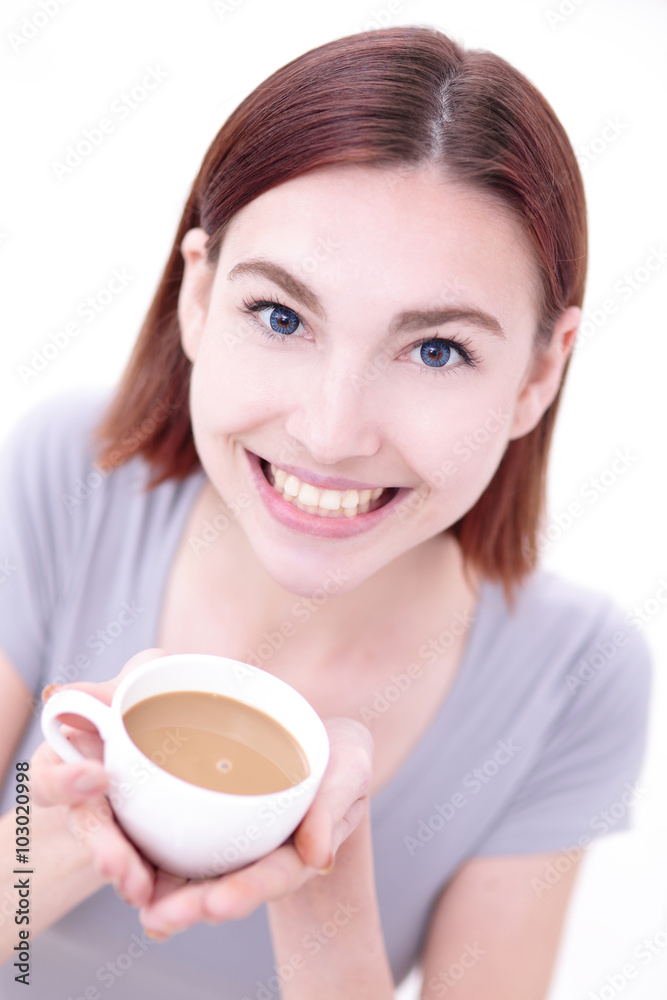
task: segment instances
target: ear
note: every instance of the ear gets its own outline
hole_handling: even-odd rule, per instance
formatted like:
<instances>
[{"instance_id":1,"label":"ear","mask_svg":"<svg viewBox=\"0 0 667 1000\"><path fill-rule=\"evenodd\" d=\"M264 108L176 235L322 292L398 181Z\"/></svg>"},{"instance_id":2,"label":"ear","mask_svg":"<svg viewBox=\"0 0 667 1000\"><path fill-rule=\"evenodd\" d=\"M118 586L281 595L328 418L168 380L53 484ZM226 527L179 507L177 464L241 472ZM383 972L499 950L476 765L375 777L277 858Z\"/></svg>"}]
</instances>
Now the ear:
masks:
<instances>
[{"instance_id":1,"label":"ear","mask_svg":"<svg viewBox=\"0 0 667 1000\"><path fill-rule=\"evenodd\" d=\"M535 355L526 375L515 405L510 440L517 439L532 431L556 396L560 385L564 366L573 347L577 331L581 318L581 308L571 305L565 309L556 322L549 346Z\"/></svg>"},{"instance_id":2,"label":"ear","mask_svg":"<svg viewBox=\"0 0 667 1000\"><path fill-rule=\"evenodd\" d=\"M194 362L206 320L215 271L207 259L205 247L209 235L201 228L193 228L187 232L181 243L181 252L184 259L184 271L178 301L178 318L181 334L181 341L184 352L190 361Z\"/></svg>"}]
</instances>

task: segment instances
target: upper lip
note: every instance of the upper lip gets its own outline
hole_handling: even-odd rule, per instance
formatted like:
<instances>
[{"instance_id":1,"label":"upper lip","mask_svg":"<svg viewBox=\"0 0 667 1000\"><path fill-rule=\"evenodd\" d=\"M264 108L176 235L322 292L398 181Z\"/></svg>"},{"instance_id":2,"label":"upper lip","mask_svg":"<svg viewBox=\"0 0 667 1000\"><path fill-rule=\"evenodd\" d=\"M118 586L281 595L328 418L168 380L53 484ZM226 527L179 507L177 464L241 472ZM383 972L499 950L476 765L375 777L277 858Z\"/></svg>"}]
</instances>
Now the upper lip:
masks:
<instances>
[{"instance_id":1,"label":"upper lip","mask_svg":"<svg viewBox=\"0 0 667 1000\"><path fill-rule=\"evenodd\" d=\"M345 490L354 489L359 490L380 488L379 484L368 484L345 478L332 478L319 475L310 471L278 462L270 463L269 459L262 459L268 463L271 464L287 473L295 476L302 481L324 489Z\"/></svg>"}]
</instances>

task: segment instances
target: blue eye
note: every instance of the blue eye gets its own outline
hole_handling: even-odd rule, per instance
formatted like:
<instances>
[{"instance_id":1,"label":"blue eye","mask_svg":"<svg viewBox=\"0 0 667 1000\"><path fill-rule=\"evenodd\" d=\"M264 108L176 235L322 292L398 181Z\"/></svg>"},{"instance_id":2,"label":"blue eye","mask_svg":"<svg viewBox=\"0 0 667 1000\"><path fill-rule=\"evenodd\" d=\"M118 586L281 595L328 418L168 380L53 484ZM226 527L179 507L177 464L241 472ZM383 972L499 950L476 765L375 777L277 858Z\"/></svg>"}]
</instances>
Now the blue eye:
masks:
<instances>
[{"instance_id":1,"label":"blue eye","mask_svg":"<svg viewBox=\"0 0 667 1000\"><path fill-rule=\"evenodd\" d=\"M438 339L435 339L422 343L419 349L421 360L430 367L442 367L446 365L450 358L452 353L451 348L445 341Z\"/></svg>"},{"instance_id":2,"label":"blue eye","mask_svg":"<svg viewBox=\"0 0 667 1000\"><path fill-rule=\"evenodd\" d=\"M294 311L288 308L279 306L274 306L270 314L269 320L271 327L275 332L285 334L290 334L294 332L299 325L300 321L299 318Z\"/></svg>"},{"instance_id":3,"label":"blue eye","mask_svg":"<svg viewBox=\"0 0 667 1000\"><path fill-rule=\"evenodd\" d=\"M465 347L457 341L447 340L440 338L433 338L416 345L411 351L412 360L420 360L427 367L433 369L458 369L462 364L475 369L477 361L470 345L466 343ZM425 367L419 366L423 372Z\"/></svg>"},{"instance_id":4,"label":"blue eye","mask_svg":"<svg viewBox=\"0 0 667 1000\"><path fill-rule=\"evenodd\" d=\"M254 313L259 317L267 335L272 336L266 324L278 335L289 335L294 334L301 322L300 318L294 310L279 303L263 300L245 304L249 312ZM268 313L267 319L263 318L263 313Z\"/></svg>"}]
</instances>

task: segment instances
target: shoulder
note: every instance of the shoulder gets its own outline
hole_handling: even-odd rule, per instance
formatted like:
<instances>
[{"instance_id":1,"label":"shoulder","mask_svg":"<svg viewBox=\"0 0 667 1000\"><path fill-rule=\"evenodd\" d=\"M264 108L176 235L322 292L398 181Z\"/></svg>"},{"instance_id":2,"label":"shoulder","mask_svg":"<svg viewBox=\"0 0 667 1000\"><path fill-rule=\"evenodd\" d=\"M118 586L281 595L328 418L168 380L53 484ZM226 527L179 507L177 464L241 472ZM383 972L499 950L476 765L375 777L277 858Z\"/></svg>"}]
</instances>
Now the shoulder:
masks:
<instances>
[{"instance_id":1,"label":"shoulder","mask_svg":"<svg viewBox=\"0 0 667 1000\"><path fill-rule=\"evenodd\" d=\"M629 646L636 650L649 650L641 631L641 623L633 613L624 609L606 593L571 580L551 571L539 569L519 591L515 608L507 613L508 626L521 629L527 642L554 648L566 648L573 657L592 642L610 659L614 655L613 650Z\"/></svg>"},{"instance_id":2,"label":"shoulder","mask_svg":"<svg viewBox=\"0 0 667 1000\"><path fill-rule=\"evenodd\" d=\"M614 607L620 612L610 597L603 592L574 581L552 571L540 568L519 588L514 614L526 620L533 619L534 623L544 628L551 628L558 624L582 625L601 618Z\"/></svg>"},{"instance_id":3,"label":"shoulder","mask_svg":"<svg viewBox=\"0 0 667 1000\"><path fill-rule=\"evenodd\" d=\"M17 421L0 451L0 510L7 524L13 525L22 539L23 553L38 552L43 565L49 561L60 564L65 557L72 563L84 539L99 534L102 525L111 515L122 519L125 510L146 500L141 487L147 480L149 468L138 456L121 466L113 467L99 461L100 447L95 439L95 431L111 398L111 388L59 394L39 403Z\"/></svg>"},{"instance_id":4,"label":"shoulder","mask_svg":"<svg viewBox=\"0 0 667 1000\"><path fill-rule=\"evenodd\" d=\"M2 453L5 460L20 460L20 464L25 470L40 469L43 475L51 473L57 468L83 467L94 462L94 450L92 432L96 423L101 417L109 397L109 392L82 391L78 393L62 393L42 401L22 416L15 424L3 446Z\"/></svg>"},{"instance_id":5,"label":"shoulder","mask_svg":"<svg viewBox=\"0 0 667 1000\"><path fill-rule=\"evenodd\" d=\"M113 387L59 394L39 403L17 422L0 451L0 463L5 479L12 481L16 495L28 498L44 510L47 504L56 520L63 515L73 523L94 518L94 510L100 511L110 503L115 507L125 504L140 505L152 502L154 493L147 488L152 469L139 453L125 462L114 461L115 451L108 460L102 458L102 444L96 440L96 433L113 396ZM178 491L180 482L171 480L163 483L157 494ZM138 444L141 432L139 428L135 436Z\"/></svg>"},{"instance_id":6,"label":"shoulder","mask_svg":"<svg viewBox=\"0 0 667 1000\"><path fill-rule=\"evenodd\" d=\"M1 503L10 507L5 513L11 521L29 519L56 525L68 511L64 498L89 474L94 461L93 428L102 411L107 399L89 392L78 394L60 394L39 403L17 421L0 449L0 479L2 486Z\"/></svg>"},{"instance_id":7,"label":"shoulder","mask_svg":"<svg viewBox=\"0 0 667 1000\"><path fill-rule=\"evenodd\" d=\"M544 569L538 569L518 591L515 605L510 612L499 587L489 587L488 598L495 612L487 617L488 625L483 636L490 672L505 664L517 689L533 695L541 688L546 705L561 706L579 704L580 710L594 710L596 714L606 705L608 722L617 714L629 721L631 715L645 720L653 675L652 655L638 619L607 594Z\"/></svg>"},{"instance_id":8,"label":"shoulder","mask_svg":"<svg viewBox=\"0 0 667 1000\"><path fill-rule=\"evenodd\" d=\"M522 621L522 631L527 652L544 670L551 695L576 723L579 739L587 729L606 727L607 731L627 740L634 734L643 741L648 718L654 670L653 657L639 620L604 592L576 583L550 571L540 570L517 604L517 615ZM560 716L559 726L565 718Z\"/></svg>"}]
</instances>

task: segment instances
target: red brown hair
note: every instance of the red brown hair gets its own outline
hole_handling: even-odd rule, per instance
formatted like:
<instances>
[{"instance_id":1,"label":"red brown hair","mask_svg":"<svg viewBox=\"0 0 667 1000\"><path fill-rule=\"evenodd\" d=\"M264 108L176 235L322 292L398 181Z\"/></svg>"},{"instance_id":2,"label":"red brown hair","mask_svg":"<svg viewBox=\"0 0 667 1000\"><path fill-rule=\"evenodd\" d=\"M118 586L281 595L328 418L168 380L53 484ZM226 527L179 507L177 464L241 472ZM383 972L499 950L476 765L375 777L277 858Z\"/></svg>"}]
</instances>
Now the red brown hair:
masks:
<instances>
[{"instance_id":1,"label":"red brown hair","mask_svg":"<svg viewBox=\"0 0 667 1000\"><path fill-rule=\"evenodd\" d=\"M184 266L180 246L187 231L200 226L209 234L206 253L215 265L227 224L242 207L272 187L315 168L353 163L386 168L440 164L450 178L492 194L513 211L531 246L542 290L535 349L548 345L556 318L568 305L582 305L586 270L587 241L585 200L581 176L571 145L552 108L528 80L500 57L485 51L467 51L433 27L405 26L366 32L338 39L309 51L275 72L244 99L223 125L208 150L187 201L163 275L116 393L95 432L101 461L118 466L139 452L153 469L149 490L168 478L182 479L200 466L192 435L188 399L191 365L181 347L177 305ZM450 529L459 540L466 562L488 578L501 581L510 599L514 586L536 567L536 537L545 505L547 460L562 384L557 395L533 431L510 443L491 481L474 506Z\"/></svg>"}]
</instances>

